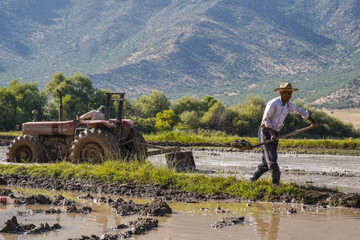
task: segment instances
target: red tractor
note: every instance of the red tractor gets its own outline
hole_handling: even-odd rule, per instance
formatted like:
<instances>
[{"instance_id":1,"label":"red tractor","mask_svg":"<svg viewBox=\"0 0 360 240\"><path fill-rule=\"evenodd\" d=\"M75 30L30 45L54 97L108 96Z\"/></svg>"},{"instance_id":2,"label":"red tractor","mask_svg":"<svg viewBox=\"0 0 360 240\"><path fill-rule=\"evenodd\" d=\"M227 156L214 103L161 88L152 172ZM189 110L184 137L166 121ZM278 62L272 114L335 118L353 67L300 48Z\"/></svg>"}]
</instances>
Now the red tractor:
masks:
<instances>
[{"instance_id":1,"label":"red tractor","mask_svg":"<svg viewBox=\"0 0 360 240\"><path fill-rule=\"evenodd\" d=\"M105 120L90 120L82 121L76 120L66 121L62 121L62 95L60 91L60 102L59 121L43 122L31 122L23 123L22 128L22 135L13 140L8 148L7 159L8 162L46 162L65 158L74 163L80 163L84 162L99 163L110 157L117 155L124 159L130 160L136 158L140 160L146 158L147 154L147 149L145 141L142 135L135 130L136 122L128 119L122 119L124 99L125 93L107 93L107 98L105 114ZM112 101L119 101L118 111L116 119L110 119L110 107ZM36 119L36 115L34 115L34 120Z\"/></svg>"}]
</instances>

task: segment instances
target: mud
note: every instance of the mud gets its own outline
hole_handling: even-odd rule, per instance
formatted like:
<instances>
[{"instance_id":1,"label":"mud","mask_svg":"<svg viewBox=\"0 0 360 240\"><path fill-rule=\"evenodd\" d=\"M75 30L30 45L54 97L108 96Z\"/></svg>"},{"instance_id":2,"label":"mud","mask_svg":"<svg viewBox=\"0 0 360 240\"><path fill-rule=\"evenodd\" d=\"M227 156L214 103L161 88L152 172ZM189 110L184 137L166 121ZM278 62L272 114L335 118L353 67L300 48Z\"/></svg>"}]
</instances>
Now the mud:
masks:
<instances>
[{"instance_id":1,"label":"mud","mask_svg":"<svg viewBox=\"0 0 360 240\"><path fill-rule=\"evenodd\" d=\"M0 136L0 146L9 146L11 141L16 137L10 136Z\"/></svg>"},{"instance_id":2,"label":"mud","mask_svg":"<svg viewBox=\"0 0 360 240\"><path fill-rule=\"evenodd\" d=\"M252 149L252 147L251 143L245 140L246 139L241 139L239 140L234 140L231 144L230 143L231 147L236 148L242 150L248 150Z\"/></svg>"},{"instance_id":3,"label":"mud","mask_svg":"<svg viewBox=\"0 0 360 240\"><path fill-rule=\"evenodd\" d=\"M14 215L12 218L6 221L3 225L0 230L0 232L6 233L25 234L37 234L50 231L56 230L61 228L60 224L55 224L51 226L47 223L36 226L33 224L24 224L18 223L17 219Z\"/></svg>"},{"instance_id":4,"label":"mud","mask_svg":"<svg viewBox=\"0 0 360 240\"><path fill-rule=\"evenodd\" d=\"M231 217L223 218L219 221L212 224L211 225L212 228L222 228L227 226L231 226L236 224L243 223L245 219L244 215L239 217Z\"/></svg>"},{"instance_id":5,"label":"mud","mask_svg":"<svg viewBox=\"0 0 360 240\"><path fill-rule=\"evenodd\" d=\"M59 209L51 208L46 210L42 209L37 209L26 211L17 211L14 213L18 216L32 216L36 214L60 214L63 212Z\"/></svg>"},{"instance_id":6,"label":"mud","mask_svg":"<svg viewBox=\"0 0 360 240\"><path fill-rule=\"evenodd\" d=\"M70 206L67 206L66 211L68 213L77 213L82 214L84 215L89 213L92 212L92 208L90 207L85 206L80 208L76 208L75 204L71 204Z\"/></svg>"},{"instance_id":7,"label":"mud","mask_svg":"<svg viewBox=\"0 0 360 240\"><path fill-rule=\"evenodd\" d=\"M120 229L127 228L130 230L126 230L118 234L105 234L101 236L94 235L88 236L81 236L80 238L68 239L69 240L111 240L124 239L132 237L132 235L139 235L143 234L148 231L152 230L154 228L158 227L158 221L157 219L147 218L138 218L137 220L129 222L128 223L119 225L113 228Z\"/></svg>"},{"instance_id":8,"label":"mud","mask_svg":"<svg viewBox=\"0 0 360 240\"><path fill-rule=\"evenodd\" d=\"M93 182L69 180L60 180L48 178L40 178L24 175L0 175L0 182L12 186L27 188L40 188L54 190L75 191L102 194L110 194L118 196L146 198L151 198L162 197L163 200L168 201L193 202L206 201L209 199L231 199L234 201L242 201L243 199L228 195L206 195L188 192L183 192L173 189L168 189L164 186L151 184L145 185L127 184L119 185L115 183ZM270 199L261 197L257 199L250 199L255 201L262 200L274 202L291 202L296 203L325 205L334 206L340 206L360 208L360 194L356 193L339 193L335 191L322 192L311 186L307 186L295 193L290 194L286 192L279 196L275 196ZM48 203L49 199L33 196L25 199L30 199L29 201L35 203L37 198ZM126 205L124 208L132 209L132 206ZM120 208L119 212L123 211Z\"/></svg>"}]
</instances>

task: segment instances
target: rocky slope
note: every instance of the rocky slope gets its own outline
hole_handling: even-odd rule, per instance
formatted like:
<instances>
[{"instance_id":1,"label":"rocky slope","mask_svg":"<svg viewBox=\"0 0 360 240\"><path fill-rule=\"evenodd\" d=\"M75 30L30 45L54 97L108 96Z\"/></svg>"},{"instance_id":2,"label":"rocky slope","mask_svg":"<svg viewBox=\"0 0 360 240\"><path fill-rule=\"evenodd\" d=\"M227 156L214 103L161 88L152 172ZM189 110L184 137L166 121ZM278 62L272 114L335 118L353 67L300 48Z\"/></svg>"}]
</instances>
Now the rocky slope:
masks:
<instances>
[{"instance_id":1,"label":"rocky slope","mask_svg":"<svg viewBox=\"0 0 360 240\"><path fill-rule=\"evenodd\" d=\"M249 1L243 0L188 0L184 1L172 0L142 1L138 0L74 1L39 0L19 1L4 0L0 4L0 86L6 86L13 79L36 82L42 87L48 82L53 74L60 71L67 75L71 75L77 72L90 76L97 87L126 92L131 97L149 93L153 90L162 90L171 98L187 95L201 96L211 94L229 103L244 100L249 93L259 94L266 98L273 97L272 89L278 86L280 81L293 81L302 91L296 96L310 102L327 95L343 87L358 74L360 32L359 28L360 2L356 0L339 1L329 0L308 1L304 0L276 0L272 1L260 0Z\"/></svg>"}]
</instances>

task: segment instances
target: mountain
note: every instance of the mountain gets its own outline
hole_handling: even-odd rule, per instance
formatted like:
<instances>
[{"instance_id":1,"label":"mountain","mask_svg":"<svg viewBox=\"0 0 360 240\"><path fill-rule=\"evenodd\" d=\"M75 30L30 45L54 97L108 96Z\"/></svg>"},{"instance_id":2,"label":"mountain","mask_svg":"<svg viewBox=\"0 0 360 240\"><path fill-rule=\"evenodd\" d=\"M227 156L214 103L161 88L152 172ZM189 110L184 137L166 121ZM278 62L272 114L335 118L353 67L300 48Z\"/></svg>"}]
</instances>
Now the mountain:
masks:
<instances>
[{"instance_id":1,"label":"mountain","mask_svg":"<svg viewBox=\"0 0 360 240\"><path fill-rule=\"evenodd\" d=\"M315 106L319 106L331 108L347 108L360 107L360 78L356 78L351 82L345 85L346 86L342 88L338 90L337 90L329 95L324 97L322 97L313 102L314 107Z\"/></svg>"},{"instance_id":2,"label":"mountain","mask_svg":"<svg viewBox=\"0 0 360 240\"><path fill-rule=\"evenodd\" d=\"M278 87L280 82L291 81L294 85L302 90L293 95L306 103L311 103L340 89L344 88L360 74L360 33L359 28L360 0L317 0L313 1L301 0L161 0L105 0L101 1L71 0L1 0L0 5L0 86L6 86L12 80L36 82L42 89L55 72L63 72L67 77L79 72L90 77L96 87L126 92L128 96L135 97L157 90L163 91L171 99L186 95L201 97L207 94L215 96L228 104L244 101L248 95L255 94L267 99L275 96L272 90Z\"/></svg>"}]
</instances>

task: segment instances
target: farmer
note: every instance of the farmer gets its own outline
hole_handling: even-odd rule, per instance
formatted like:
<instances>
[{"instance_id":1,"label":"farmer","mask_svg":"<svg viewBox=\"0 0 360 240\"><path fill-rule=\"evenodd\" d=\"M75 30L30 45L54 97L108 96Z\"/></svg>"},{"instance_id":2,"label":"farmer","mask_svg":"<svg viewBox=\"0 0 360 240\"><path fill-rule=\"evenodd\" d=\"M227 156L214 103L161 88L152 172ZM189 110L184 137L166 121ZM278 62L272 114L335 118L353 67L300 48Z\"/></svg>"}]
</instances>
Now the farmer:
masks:
<instances>
[{"instance_id":1,"label":"farmer","mask_svg":"<svg viewBox=\"0 0 360 240\"><path fill-rule=\"evenodd\" d=\"M91 118L91 120L104 120L105 118L105 106L101 105L97 110L93 110L86 113L79 117L78 120L82 120L84 119Z\"/></svg>"},{"instance_id":2,"label":"farmer","mask_svg":"<svg viewBox=\"0 0 360 240\"><path fill-rule=\"evenodd\" d=\"M280 97L275 98L269 101L267 104L263 115L261 124L259 128L258 135L260 143L271 139L273 141L270 143L262 146L262 162L250 178L249 181L253 182L260 178L263 174L269 170L272 170L272 179L273 185L278 185L280 181L280 172L279 167L277 162L277 158L278 138L280 129L288 113L296 113L309 120L314 128L318 128L318 124L315 121L309 114L307 111L301 108L290 102L291 97L293 92L299 90L292 87L292 83L281 83L279 88L273 90L280 93Z\"/></svg>"}]
</instances>

